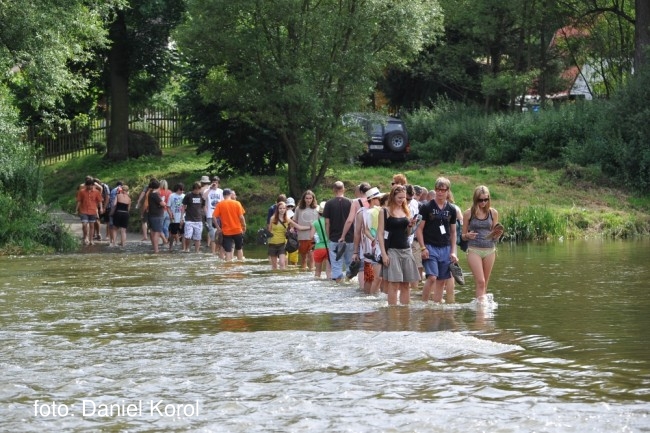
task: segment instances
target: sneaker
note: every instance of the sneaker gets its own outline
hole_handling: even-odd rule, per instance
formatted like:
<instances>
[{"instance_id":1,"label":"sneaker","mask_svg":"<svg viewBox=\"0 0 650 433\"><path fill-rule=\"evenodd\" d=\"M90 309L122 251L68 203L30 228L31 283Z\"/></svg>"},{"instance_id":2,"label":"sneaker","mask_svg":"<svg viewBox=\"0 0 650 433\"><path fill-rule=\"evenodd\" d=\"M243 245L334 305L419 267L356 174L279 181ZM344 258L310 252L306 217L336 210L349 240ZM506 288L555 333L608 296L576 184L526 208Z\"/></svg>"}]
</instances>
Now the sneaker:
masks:
<instances>
[{"instance_id":1,"label":"sneaker","mask_svg":"<svg viewBox=\"0 0 650 433\"><path fill-rule=\"evenodd\" d=\"M492 230L486 237L487 240L497 240L503 235L504 231L504 227L501 223L497 223Z\"/></svg>"},{"instance_id":2,"label":"sneaker","mask_svg":"<svg viewBox=\"0 0 650 433\"><path fill-rule=\"evenodd\" d=\"M450 266L450 270L453 277L456 282L460 285L464 285L465 283L463 272L459 264L457 263L452 263Z\"/></svg>"},{"instance_id":3,"label":"sneaker","mask_svg":"<svg viewBox=\"0 0 650 433\"><path fill-rule=\"evenodd\" d=\"M339 261L345 252L346 250L347 244L344 242L339 242L337 245L337 246L334 251L334 252L336 255L336 261Z\"/></svg>"},{"instance_id":4,"label":"sneaker","mask_svg":"<svg viewBox=\"0 0 650 433\"><path fill-rule=\"evenodd\" d=\"M361 267L362 262L360 260L356 261L353 261L350 265L346 275L347 278L350 279L354 278L358 273Z\"/></svg>"}]
</instances>

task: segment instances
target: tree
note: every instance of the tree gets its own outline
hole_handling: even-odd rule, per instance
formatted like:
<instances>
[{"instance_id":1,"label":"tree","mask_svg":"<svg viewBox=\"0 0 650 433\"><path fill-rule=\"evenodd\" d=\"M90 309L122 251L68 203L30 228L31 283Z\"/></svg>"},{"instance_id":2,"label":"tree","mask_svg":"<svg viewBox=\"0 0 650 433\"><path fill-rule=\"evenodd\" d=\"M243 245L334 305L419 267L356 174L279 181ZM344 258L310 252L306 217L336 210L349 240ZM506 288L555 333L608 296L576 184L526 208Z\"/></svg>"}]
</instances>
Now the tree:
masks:
<instances>
[{"instance_id":1,"label":"tree","mask_svg":"<svg viewBox=\"0 0 650 433\"><path fill-rule=\"evenodd\" d=\"M101 5L96 9L90 8L85 0L71 0L64 2L53 0L34 0L29 2L9 1L0 1L0 86L7 86L16 97L14 104L29 106L35 111L40 111L43 116L53 115L61 107L65 97L78 98L83 96L87 90L88 80L75 72L74 66L89 60L93 55L95 49L104 45L106 40L101 18Z\"/></svg>"},{"instance_id":2,"label":"tree","mask_svg":"<svg viewBox=\"0 0 650 433\"><path fill-rule=\"evenodd\" d=\"M345 134L339 117L347 111L366 107L376 80L390 64L402 64L413 57L440 29L440 12L435 1L419 0L323 0L318 2L306 0L190 0L188 6L189 20L177 33L180 49L188 56L209 68L201 92L206 103L212 102L223 108L223 116L269 127L277 136L286 152L289 190L295 196L320 182L333 159L346 157L360 150L360 143L355 148Z\"/></svg>"},{"instance_id":3,"label":"tree","mask_svg":"<svg viewBox=\"0 0 650 433\"><path fill-rule=\"evenodd\" d=\"M170 33L181 21L184 8L184 0L130 0L128 5L118 5L115 9L109 32L111 42L108 59L111 127L109 133L107 147L107 158L114 160L125 160L128 156L128 128L129 108L132 102L132 95L137 95L141 101L162 88L169 76L174 52L170 47Z\"/></svg>"},{"instance_id":4,"label":"tree","mask_svg":"<svg viewBox=\"0 0 650 433\"><path fill-rule=\"evenodd\" d=\"M648 59L648 55L647 51L650 46L650 3L646 0L635 0L635 12L636 16L635 25L635 50L634 65L637 70L647 66Z\"/></svg>"}]
</instances>

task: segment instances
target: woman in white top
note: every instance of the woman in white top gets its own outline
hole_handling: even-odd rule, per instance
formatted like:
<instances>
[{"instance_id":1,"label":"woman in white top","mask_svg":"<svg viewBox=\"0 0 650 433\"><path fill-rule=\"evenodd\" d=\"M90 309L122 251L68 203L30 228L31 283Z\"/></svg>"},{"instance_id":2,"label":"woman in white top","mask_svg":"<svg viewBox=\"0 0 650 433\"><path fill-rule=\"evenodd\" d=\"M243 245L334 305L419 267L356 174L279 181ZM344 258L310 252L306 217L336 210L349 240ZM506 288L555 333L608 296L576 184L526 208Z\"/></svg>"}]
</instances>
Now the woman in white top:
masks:
<instances>
[{"instance_id":1,"label":"woman in white top","mask_svg":"<svg viewBox=\"0 0 650 433\"><path fill-rule=\"evenodd\" d=\"M303 194L299 201L292 219L299 225L308 228L304 230L298 230L298 235L299 247L298 251L300 259L300 270L312 270L314 261L313 258L313 240L310 234L312 225L319 217L317 201L315 195L311 190L307 190Z\"/></svg>"}]
</instances>

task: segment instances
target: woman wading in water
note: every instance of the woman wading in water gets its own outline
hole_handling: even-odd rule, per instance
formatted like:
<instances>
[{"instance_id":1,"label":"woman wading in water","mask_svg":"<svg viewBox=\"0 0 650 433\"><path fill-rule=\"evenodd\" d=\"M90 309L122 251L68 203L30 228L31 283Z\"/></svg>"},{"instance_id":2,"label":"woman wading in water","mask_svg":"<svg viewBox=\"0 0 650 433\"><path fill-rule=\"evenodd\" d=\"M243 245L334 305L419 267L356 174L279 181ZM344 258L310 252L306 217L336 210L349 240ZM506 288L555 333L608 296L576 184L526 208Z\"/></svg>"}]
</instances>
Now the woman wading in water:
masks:
<instances>
[{"instance_id":1,"label":"woman wading in water","mask_svg":"<svg viewBox=\"0 0 650 433\"><path fill-rule=\"evenodd\" d=\"M467 257L469 266L473 274L476 288L476 301L481 302L487 302L487 289L489 280L496 257L496 242L503 233L503 228L499 223L499 215L497 210L491 207L489 188L482 185L475 188L473 196L473 203L471 208L465 211L463 218L465 222L462 232L462 239L468 241Z\"/></svg>"}]
</instances>

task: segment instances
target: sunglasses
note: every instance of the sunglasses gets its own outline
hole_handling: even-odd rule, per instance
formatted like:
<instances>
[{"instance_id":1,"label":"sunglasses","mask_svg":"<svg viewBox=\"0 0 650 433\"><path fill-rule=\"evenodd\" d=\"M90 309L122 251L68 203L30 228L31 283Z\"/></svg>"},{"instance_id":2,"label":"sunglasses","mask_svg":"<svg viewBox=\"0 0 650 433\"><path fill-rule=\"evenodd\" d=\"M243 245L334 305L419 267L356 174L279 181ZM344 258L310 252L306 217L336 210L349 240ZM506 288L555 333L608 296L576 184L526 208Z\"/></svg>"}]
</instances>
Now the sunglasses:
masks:
<instances>
[{"instance_id":1,"label":"sunglasses","mask_svg":"<svg viewBox=\"0 0 650 433\"><path fill-rule=\"evenodd\" d=\"M440 192L446 192L450 189L448 188L435 188L435 191Z\"/></svg>"},{"instance_id":2,"label":"sunglasses","mask_svg":"<svg viewBox=\"0 0 650 433\"><path fill-rule=\"evenodd\" d=\"M484 203L489 201L490 200L489 196L488 198L483 198L477 199L477 202Z\"/></svg>"}]
</instances>

